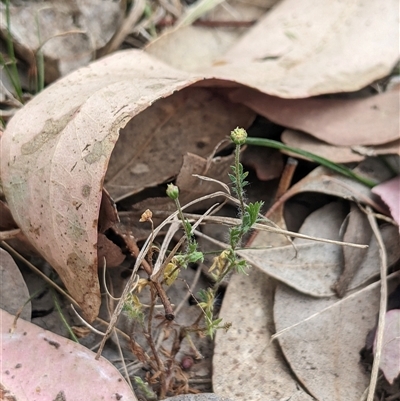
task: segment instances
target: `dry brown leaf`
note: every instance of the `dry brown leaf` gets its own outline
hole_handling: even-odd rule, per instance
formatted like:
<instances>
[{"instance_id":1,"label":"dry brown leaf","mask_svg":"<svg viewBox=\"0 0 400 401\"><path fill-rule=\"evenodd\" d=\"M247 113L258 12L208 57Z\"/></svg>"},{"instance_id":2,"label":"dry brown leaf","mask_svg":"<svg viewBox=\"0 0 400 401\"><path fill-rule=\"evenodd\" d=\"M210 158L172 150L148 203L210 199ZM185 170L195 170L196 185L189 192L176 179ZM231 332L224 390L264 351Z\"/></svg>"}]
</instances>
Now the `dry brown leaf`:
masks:
<instances>
[{"instance_id":1,"label":"dry brown leaf","mask_svg":"<svg viewBox=\"0 0 400 401\"><path fill-rule=\"evenodd\" d=\"M397 1L391 0L384 3L361 0L337 2L326 0L308 0L300 2L296 0L286 0L280 2L238 41L221 59L219 64L205 70L206 75L237 81L266 93L286 98L301 98L327 93L354 91L364 87L375 80L389 74L398 60L398 34Z\"/></svg>"},{"instance_id":2,"label":"dry brown leaf","mask_svg":"<svg viewBox=\"0 0 400 401\"><path fill-rule=\"evenodd\" d=\"M73 73L44 90L15 115L8 125L2 139L1 171L4 193L17 224L35 247L57 271L70 293L80 305L86 318L91 322L97 315L100 303L100 295L97 271L97 229L104 177L110 162L110 169L107 182L111 195L117 199L131 193L138 175L148 179L136 184L141 188L166 180L179 172L184 149L207 153L232 129L239 125L246 127L254 119L254 113L243 106L234 107L218 92L202 88L190 88L186 91L178 92L200 79L170 68L140 51L127 51L114 54ZM123 128L121 145L130 147L125 153L114 147ZM126 173L122 182L116 180L116 175ZM160 181L149 181L155 173ZM146 111L154 103L154 112ZM139 159L147 155L149 160ZM142 129L135 132L136 125ZM129 154L131 148L137 153ZM149 142L154 145L149 150Z\"/></svg>"},{"instance_id":3,"label":"dry brown leaf","mask_svg":"<svg viewBox=\"0 0 400 401\"><path fill-rule=\"evenodd\" d=\"M260 269L270 276L302 293L317 297L328 297L334 295L333 287L343 269L343 251L341 246L330 244L309 241L304 239L296 238L294 242L295 246L289 245L267 249L246 249L237 252L255 267ZM339 231L346 214L344 202L332 202L312 213L304 222L299 232L316 237L336 240L340 239ZM373 236L370 240L366 240L365 244L369 244L366 255L350 283L350 289L357 288L379 274L379 251L376 240ZM386 225L381 230L387 249L388 265L392 266L400 257L400 249L399 236L394 226ZM265 247L270 244L262 238L262 233L258 233L256 238L259 247Z\"/></svg>"},{"instance_id":4,"label":"dry brown leaf","mask_svg":"<svg viewBox=\"0 0 400 401\"><path fill-rule=\"evenodd\" d=\"M202 18L200 22L212 24L209 26L180 26L167 31L146 46L145 51L163 61L176 68L188 71L199 71L203 68L210 66L223 54L246 32L246 29L239 24L243 21L247 22L256 20L262 16L267 8L272 7L278 0L262 0L257 3L253 1L244 3L239 0L230 0L227 8L225 2L215 8L204 17ZM232 23L231 27L218 26L219 23L224 21Z\"/></svg>"},{"instance_id":5,"label":"dry brown leaf","mask_svg":"<svg viewBox=\"0 0 400 401\"><path fill-rule=\"evenodd\" d=\"M384 374L389 383L393 384L394 380L399 376L400 372L400 309L395 309L387 312L385 318L385 326L383 338L383 342L382 357L380 361L380 368ZM376 340L375 338L374 349L374 355L376 351Z\"/></svg>"},{"instance_id":6,"label":"dry brown leaf","mask_svg":"<svg viewBox=\"0 0 400 401\"><path fill-rule=\"evenodd\" d=\"M325 99L321 98L303 99L284 99L266 95L250 89L243 88L234 91L229 95L232 100L246 105L270 120L280 125L305 132L327 143L339 146L368 145L379 145L398 140L399 135L397 126L399 103L399 89L360 99Z\"/></svg>"},{"instance_id":7,"label":"dry brown leaf","mask_svg":"<svg viewBox=\"0 0 400 401\"><path fill-rule=\"evenodd\" d=\"M372 236L367 253L361 265L350 284L350 289L355 289L371 280L372 278L376 278L379 274L379 267L380 263L379 256L379 247L375 236ZM381 235L386 248L388 268L392 266L400 259L400 236L397 229L394 225L387 224L380 227Z\"/></svg>"},{"instance_id":8,"label":"dry brown leaf","mask_svg":"<svg viewBox=\"0 0 400 401\"><path fill-rule=\"evenodd\" d=\"M195 26L185 26L165 33L155 40L150 43L145 49L146 52L176 68L194 72L209 66L234 43L243 32L239 30L211 28L207 28Z\"/></svg>"},{"instance_id":9,"label":"dry brown leaf","mask_svg":"<svg viewBox=\"0 0 400 401\"><path fill-rule=\"evenodd\" d=\"M119 266L125 259L125 255L122 253L121 248L109 239L103 234L99 233L98 235L97 250L97 254L99 267L104 267L104 258L105 260L105 264L107 268L111 268Z\"/></svg>"},{"instance_id":10,"label":"dry brown leaf","mask_svg":"<svg viewBox=\"0 0 400 401\"><path fill-rule=\"evenodd\" d=\"M243 153L241 158L241 162L246 166L253 168L257 174L257 178L262 181L266 181L278 178L280 177L282 172L284 163L282 154L274 149L263 147L247 147Z\"/></svg>"},{"instance_id":11,"label":"dry brown leaf","mask_svg":"<svg viewBox=\"0 0 400 401\"><path fill-rule=\"evenodd\" d=\"M273 303L273 294L276 282L264 274L254 269L247 276L241 275L234 275L231 279L227 289L219 316L223 318L223 321L232 323L232 327L227 332L219 331L216 336L213 360L213 387L215 392L238 401L254 401L277 400L289 398L305 401L311 401L312 398L299 388L296 382L292 377L275 343L271 343L271 335L273 331L273 322L271 314Z\"/></svg>"},{"instance_id":12,"label":"dry brown leaf","mask_svg":"<svg viewBox=\"0 0 400 401\"><path fill-rule=\"evenodd\" d=\"M30 321L31 319L31 304L30 300L24 307L25 302L29 301L30 295L23 277L18 267L11 256L4 250L0 247L0 308L13 315L15 315L20 308L24 306L21 314L21 318Z\"/></svg>"},{"instance_id":13,"label":"dry brown leaf","mask_svg":"<svg viewBox=\"0 0 400 401\"><path fill-rule=\"evenodd\" d=\"M351 203L351 209L346 222L347 224L343 237L343 241L358 244L369 244L372 236L372 230L365 213L361 211L359 207L353 203ZM363 249L348 247L343 247L343 270L337 282L335 283L334 288L339 297L343 297L347 290L349 284L360 266L368 251L368 249Z\"/></svg>"},{"instance_id":14,"label":"dry brown leaf","mask_svg":"<svg viewBox=\"0 0 400 401\"><path fill-rule=\"evenodd\" d=\"M100 303L100 295L97 271L97 230L103 180L110 156L118 137L118 131L134 116L150 106L152 102L186 86L197 80L154 61L141 51L120 52L71 74L39 94L13 117L2 137L1 169L3 188L12 214L18 225L36 248L58 272L70 293L82 307L85 317L91 322L97 315Z\"/></svg>"},{"instance_id":15,"label":"dry brown leaf","mask_svg":"<svg viewBox=\"0 0 400 401\"><path fill-rule=\"evenodd\" d=\"M87 0L80 2L66 2L58 0L48 1L27 1L19 4L10 2L10 19L11 33L14 43L19 55L34 69L36 68L36 53L39 49L43 52L46 82L51 82L87 63L93 59L96 51L104 46L113 35L117 23L122 17L122 3L110 0L99 2L91 0ZM4 3L1 8L0 28L4 37L7 29Z\"/></svg>"},{"instance_id":16,"label":"dry brown leaf","mask_svg":"<svg viewBox=\"0 0 400 401\"><path fill-rule=\"evenodd\" d=\"M210 160L205 159L196 155L188 154L184 156L182 167L176 179L176 184L182 191L182 204L186 204L195 199L220 190L222 189L220 184L212 181L204 180L198 177L193 176L194 174L210 178L226 184L231 183L228 175L231 171L231 167L234 161L234 154L223 157L215 157ZM217 197L211 201L209 206L218 202ZM203 208L207 208L207 202L201 204Z\"/></svg>"},{"instance_id":17,"label":"dry brown leaf","mask_svg":"<svg viewBox=\"0 0 400 401\"><path fill-rule=\"evenodd\" d=\"M183 156L183 163L176 179L176 184L179 189L180 197L179 197L181 205L185 205L193 200L217 191L222 189L221 185L211 181L207 181L193 176L193 174L201 175L226 183L229 181L228 172L230 172L234 156L230 155L225 157L215 157L209 160L194 154L189 153ZM176 207L169 197L161 197L157 198L149 198L143 201L137 203L132 206L132 215L136 216L136 220L148 208L154 213L153 220L156 227L166 217L165 213L171 213L176 211ZM221 197L203 201L201 205L202 210L210 207L217 202L223 202L225 198ZM198 209L198 204L184 210L189 211Z\"/></svg>"},{"instance_id":18,"label":"dry brown leaf","mask_svg":"<svg viewBox=\"0 0 400 401\"><path fill-rule=\"evenodd\" d=\"M175 67L199 72L206 77L211 77L238 82L268 94L286 98L301 98L330 93L355 91L390 73L399 58L397 42L398 31L397 4L396 0L390 0L384 3L361 0L337 2L333 3L328 0L308 0L300 2L296 0L285 0L280 2L234 43L236 38L222 31L206 31L196 28L184 28L163 37L147 48L149 52ZM216 54L221 53L229 47L228 51L215 61ZM196 47L193 43L201 43L201 48ZM194 40L192 34L199 40ZM214 65L207 67L213 61Z\"/></svg>"},{"instance_id":19,"label":"dry brown leaf","mask_svg":"<svg viewBox=\"0 0 400 401\"><path fill-rule=\"evenodd\" d=\"M115 202L104 187L102 191L101 203L99 212L98 227L98 231L101 233L105 233L108 229L112 227L119 222L119 218Z\"/></svg>"},{"instance_id":20,"label":"dry brown leaf","mask_svg":"<svg viewBox=\"0 0 400 401\"><path fill-rule=\"evenodd\" d=\"M254 266L259 268L272 277L287 284L301 292L316 296L329 296L333 294L331 287L337 278L340 271L341 249L338 245L306 241L301 239L295 239L296 245L288 245L264 249L245 249L238 252L241 256ZM312 235L328 239L339 240L339 230L345 215L343 203L335 202L329 204L313 213L307 218L299 232L305 234ZM270 244L258 233L257 242L259 247L266 247Z\"/></svg>"},{"instance_id":21,"label":"dry brown leaf","mask_svg":"<svg viewBox=\"0 0 400 401\"><path fill-rule=\"evenodd\" d=\"M293 325L298 324L279 335L278 339L286 358L297 377L308 391L319 400L352 401L359 400L369 383L369 376L364 368L360 363L360 350L364 347L366 335L374 327L379 306L380 282L371 285L362 290L339 301L335 298L317 300L299 293L283 285L278 286L275 297L274 316L277 332ZM390 281L394 287L399 281L398 275Z\"/></svg>"}]
</instances>

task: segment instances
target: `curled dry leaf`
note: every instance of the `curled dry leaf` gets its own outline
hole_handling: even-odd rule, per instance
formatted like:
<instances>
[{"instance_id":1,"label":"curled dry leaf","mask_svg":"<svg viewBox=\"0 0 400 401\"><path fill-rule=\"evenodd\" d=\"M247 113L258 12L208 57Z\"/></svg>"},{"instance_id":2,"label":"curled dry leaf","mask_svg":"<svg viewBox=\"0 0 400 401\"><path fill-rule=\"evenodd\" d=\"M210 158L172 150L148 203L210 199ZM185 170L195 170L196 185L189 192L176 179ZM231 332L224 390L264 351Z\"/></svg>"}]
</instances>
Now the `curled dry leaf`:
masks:
<instances>
[{"instance_id":1,"label":"curled dry leaf","mask_svg":"<svg viewBox=\"0 0 400 401\"><path fill-rule=\"evenodd\" d=\"M115 149L119 161L128 162L129 168L125 168L112 159L107 183L111 196L119 197L132 192L130 180L149 172L159 171L158 179L164 180L178 173L182 158L180 141L206 153L218 143L220 138L238 125L248 126L255 114L243 106L233 107L219 95L213 96L211 89L189 88L183 95L178 91L201 79L170 68L140 51L127 51L114 54L76 71L43 91L17 113L9 123L2 138L1 159L1 177L7 202L17 224L35 247L57 271L70 293L80 305L87 320L91 321L98 315L100 295L97 271L97 239L99 213L103 184L112 153L119 136L119 131L125 127L121 135L123 146L128 141L127 153L120 152L120 148ZM140 158L145 148L151 154L150 142L157 144L153 156L164 161L153 166ZM126 183L129 187L125 192L121 190L122 183L114 177L126 171ZM155 102L155 111L141 114ZM139 132L135 130L137 121L138 127L147 128ZM169 102L162 99L174 93ZM149 184L141 182L137 185L142 188ZM166 149L164 140L172 140ZM206 119L201 118L204 106ZM132 158L137 158L137 165L132 163ZM195 134L192 124L197 124ZM137 114L134 122L128 124ZM128 153L133 149L135 154Z\"/></svg>"},{"instance_id":2,"label":"curled dry leaf","mask_svg":"<svg viewBox=\"0 0 400 401\"><path fill-rule=\"evenodd\" d=\"M85 400L89 401L110 400L137 401L136 397L125 380L114 366L105 359L95 360L95 354L83 346L28 322L18 320L16 329L12 333L8 332L13 322L13 316L0 309L1 327L1 343L2 347L0 359L2 370L2 385L20 401L30 401L39 399L44 401L59 400ZM37 362L40 355L40 363Z\"/></svg>"},{"instance_id":3,"label":"curled dry leaf","mask_svg":"<svg viewBox=\"0 0 400 401\"><path fill-rule=\"evenodd\" d=\"M384 331L382 352L380 362L380 368L384 374L389 383L393 385L393 381L400 375L400 309L394 309L387 312L385 318L385 327ZM376 351L376 340L374 346L374 354Z\"/></svg>"},{"instance_id":4,"label":"curled dry leaf","mask_svg":"<svg viewBox=\"0 0 400 401\"><path fill-rule=\"evenodd\" d=\"M259 268L272 277L287 284L301 292L316 296L329 296L333 294L331 287L340 272L341 250L339 245L312 242L302 239L294 239L295 245L288 245L256 250L250 249L240 250L239 254L254 266ZM339 240L339 230L345 215L345 205L341 202L332 202L311 214L305 221L299 232L301 233L328 239ZM264 241L258 232L257 243L261 246L267 247L270 243Z\"/></svg>"},{"instance_id":5,"label":"curled dry leaf","mask_svg":"<svg viewBox=\"0 0 400 401\"><path fill-rule=\"evenodd\" d=\"M182 157L187 153L194 153L201 157L208 157L218 142L226 138L230 131L237 126L248 126L254 117L254 113L240 105L234 105L217 93L205 88L186 88L165 99L160 99L153 105L136 116L133 124L128 124L122 129L112 154L105 179L105 185L116 202L145 188L157 185L176 176L179 172L182 164Z\"/></svg>"}]
</instances>

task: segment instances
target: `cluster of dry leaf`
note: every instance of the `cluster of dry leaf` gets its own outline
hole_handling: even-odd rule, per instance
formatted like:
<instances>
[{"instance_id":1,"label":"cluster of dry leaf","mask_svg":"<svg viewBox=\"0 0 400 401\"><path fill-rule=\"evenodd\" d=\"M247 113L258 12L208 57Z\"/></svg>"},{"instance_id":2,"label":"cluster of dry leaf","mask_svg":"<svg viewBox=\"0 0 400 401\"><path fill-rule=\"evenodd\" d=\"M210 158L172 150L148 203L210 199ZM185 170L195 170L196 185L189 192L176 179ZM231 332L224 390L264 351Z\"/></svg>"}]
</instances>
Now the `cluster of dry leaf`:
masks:
<instances>
[{"instance_id":1,"label":"cluster of dry leaf","mask_svg":"<svg viewBox=\"0 0 400 401\"><path fill-rule=\"evenodd\" d=\"M101 301L98 266L105 256L108 267L119 266L126 256L106 234L110 229L129 230L140 241L147 233L133 218L149 208L165 216L172 211L170 201L163 198L134 198L145 190L174 179L181 190L183 204L216 190L215 182L201 182L193 174L206 175L226 182L232 156L214 157L215 147L237 126L250 128L258 115L283 128L280 141L340 163L357 163L356 170L381 184L372 189L319 166L289 188L290 172L282 172L284 157L281 153L250 153L251 163L260 181L284 176L286 182L268 217L284 229L291 224L284 219L289 213L302 214L294 199L304 196L312 203L316 193L330 196L330 200L307 216L298 232L311 236L369 245L368 250L297 239L292 243L284 236L260 231L239 254L255 267L247 276L233 276L227 289L220 315L233 326L228 333L218 333L215 343L212 380L215 392L236 400L359 400L367 390L371 376L360 362L360 350L366 346L376 352L376 341L366 345L366 336L374 328L380 308L378 347L383 374L391 385L400 372L399 305L385 314L386 298L400 281L394 267L400 258L399 233L399 178L392 178L398 162L400 144L398 127L399 89L391 80L375 82L389 75L398 61L396 1L359 1L282 0L267 12L259 5L246 6L238 2L217 7L208 20L259 19L251 28L202 27L180 24L140 50L122 50L76 70L90 59L93 42L98 50L107 45L119 13L117 3L104 2L115 11L101 10L101 17L84 19L84 8L77 11L86 32L98 33L95 43L78 30L73 34L85 42L77 58L76 43L68 41L74 64L69 53L58 55L64 35L72 27L41 25L42 42L36 45L26 42L34 37L19 29L16 41L30 49L42 46L50 81L73 70L30 100L8 123L1 139L1 181L6 203L2 202L1 239L13 236L30 244L55 270L89 322L98 317ZM20 322L12 337L8 333L12 318L3 315L3 347L4 385L27 394L38 390L8 380L18 372L28 376L38 366L14 351L28 340L46 349L50 364L58 365L58 338ZM129 400L136 399L131 390L122 383L108 391ZM14 8L14 23L26 28L30 11ZM2 275L12 269L8 254L1 250ZM78 399L81 389L66 385L66 399ZM372 211L390 217L378 229ZM125 211L117 221L110 197ZM39 20L50 10L35 2ZM86 371L90 365L81 360L67 362ZM109 15L106 34L102 13ZM70 353L63 342L64 355ZM23 359L22 370L15 367Z\"/></svg>"}]
</instances>

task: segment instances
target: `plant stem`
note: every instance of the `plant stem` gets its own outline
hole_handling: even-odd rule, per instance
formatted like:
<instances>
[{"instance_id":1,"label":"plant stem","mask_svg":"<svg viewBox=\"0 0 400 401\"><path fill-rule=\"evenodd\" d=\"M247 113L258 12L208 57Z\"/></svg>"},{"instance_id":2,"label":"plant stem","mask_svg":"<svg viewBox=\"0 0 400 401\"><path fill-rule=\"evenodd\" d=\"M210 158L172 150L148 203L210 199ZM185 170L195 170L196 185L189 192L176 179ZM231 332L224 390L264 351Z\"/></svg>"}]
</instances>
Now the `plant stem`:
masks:
<instances>
[{"instance_id":1,"label":"plant stem","mask_svg":"<svg viewBox=\"0 0 400 401\"><path fill-rule=\"evenodd\" d=\"M288 146L280 142L268 139L263 138L251 137L247 137L246 144L256 146L261 146L268 147L276 149L283 150L297 154L302 156L321 165L330 169L338 173L353 179L365 185L370 188L371 188L378 184L374 181L360 175L356 173L350 169L346 167L314 154L310 152Z\"/></svg>"},{"instance_id":2,"label":"plant stem","mask_svg":"<svg viewBox=\"0 0 400 401\"><path fill-rule=\"evenodd\" d=\"M11 61L11 65L10 70L3 60L2 61L6 69L8 75L12 83L14 89L16 93L18 99L22 104L23 100L23 97L21 85L17 68L16 64L16 60L14 50L11 33L10 7L10 0L6 0L6 16L7 34L6 43L8 56L10 57Z\"/></svg>"},{"instance_id":3,"label":"plant stem","mask_svg":"<svg viewBox=\"0 0 400 401\"><path fill-rule=\"evenodd\" d=\"M245 209L243 195L243 189L241 183L241 171L240 166L241 168L240 159L240 151L241 145L236 145L235 148L235 161L234 159L235 167L235 174L237 186L237 196L240 203L240 215L243 216Z\"/></svg>"}]
</instances>

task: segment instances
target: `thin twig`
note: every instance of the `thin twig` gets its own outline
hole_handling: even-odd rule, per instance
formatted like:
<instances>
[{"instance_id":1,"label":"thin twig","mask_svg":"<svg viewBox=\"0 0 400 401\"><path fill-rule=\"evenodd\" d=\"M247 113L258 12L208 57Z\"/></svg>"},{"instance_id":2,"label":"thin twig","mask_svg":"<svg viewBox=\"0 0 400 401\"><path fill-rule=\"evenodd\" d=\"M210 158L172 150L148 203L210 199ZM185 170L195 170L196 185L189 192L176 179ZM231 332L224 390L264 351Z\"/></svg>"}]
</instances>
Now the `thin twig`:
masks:
<instances>
[{"instance_id":1,"label":"thin twig","mask_svg":"<svg viewBox=\"0 0 400 401\"><path fill-rule=\"evenodd\" d=\"M109 41L97 54L97 58L104 56L118 49L123 42L126 37L133 31L135 24L139 21L143 14L145 10L146 4L146 0L137 0L132 3L131 8L128 15L119 25L117 30Z\"/></svg>"},{"instance_id":2,"label":"thin twig","mask_svg":"<svg viewBox=\"0 0 400 401\"><path fill-rule=\"evenodd\" d=\"M185 285L186 284L188 288L188 292L186 292L185 296L179 304L175 310L175 314L178 315L179 312L184 305L188 300L191 295L192 297L192 294L197 284L200 277L201 273L202 270L200 266L198 266L194 277L190 286L189 287L185 281Z\"/></svg>"},{"instance_id":3,"label":"thin twig","mask_svg":"<svg viewBox=\"0 0 400 401\"><path fill-rule=\"evenodd\" d=\"M121 360L123 370L125 377L125 379L130 387L132 391L134 391L133 388L129 375L122 350L120 343L119 338L115 330L114 333L114 337L118 350Z\"/></svg>"},{"instance_id":4,"label":"thin twig","mask_svg":"<svg viewBox=\"0 0 400 401\"><path fill-rule=\"evenodd\" d=\"M13 230L9 230L0 232L0 239L1 241L11 239L17 236L21 231L20 229L11 229Z\"/></svg>"},{"instance_id":5,"label":"thin twig","mask_svg":"<svg viewBox=\"0 0 400 401\"><path fill-rule=\"evenodd\" d=\"M164 307L165 311L165 316L167 320L174 320L174 314L172 306L168 297L165 292L164 288L162 286L159 282L155 280L151 280L152 284L154 287ZM130 250L131 254L137 258L139 257L140 251L136 243L133 239L133 237L129 235L124 236L129 252ZM153 269L147 261L144 258L142 261L142 266L150 279L153 273Z\"/></svg>"},{"instance_id":6,"label":"thin twig","mask_svg":"<svg viewBox=\"0 0 400 401\"><path fill-rule=\"evenodd\" d=\"M385 328L385 319L387 303L387 255L385 246L374 215L372 213L372 209L367 205L367 217L378 243L381 263L380 264L380 281L381 285L380 300L378 324L376 335L376 350L373 363L367 401L373 401L378 378L379 368L382 350L384 330Z\"/></svg>"},{"instance_id":7,"label":"thin twig","mask_svg":"<svg viewBox=\"0 0 400 401\"><path fill-rule=\"evenodd\" d=\"M17 258L22 261L33 271L38 275L48 284L61 294L66 297L69 301L77 307L79 307L78 302L74 299L63 289L55 283L41 271L35 266L4 241L0 242L1 247L5 249Z\"/></svg>"}]
</instances>

